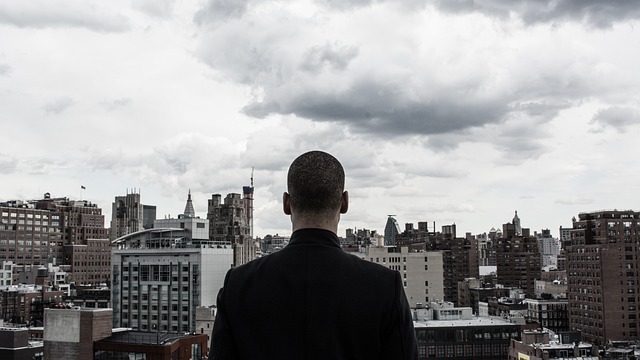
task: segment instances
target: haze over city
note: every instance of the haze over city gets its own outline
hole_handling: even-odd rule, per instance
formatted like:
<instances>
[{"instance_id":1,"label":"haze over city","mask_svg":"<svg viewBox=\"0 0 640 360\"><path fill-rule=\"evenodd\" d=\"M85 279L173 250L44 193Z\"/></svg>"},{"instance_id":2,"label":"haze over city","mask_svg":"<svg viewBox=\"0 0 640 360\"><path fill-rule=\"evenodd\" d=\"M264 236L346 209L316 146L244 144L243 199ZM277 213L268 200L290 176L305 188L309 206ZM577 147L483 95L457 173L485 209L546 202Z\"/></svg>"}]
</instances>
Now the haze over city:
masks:
<instances>
[{"instance_id":1,"label":"haze over city","mask_svg":"<svg viewBox=\"0 0 640 360\"><path fill-rule=\"evenodd\" d=\"M425 221L443 225L456 223L459 232L482 233L511 220L516 209L525 227L535 230L568 226L579 212L606 209L639 209L638 161L634 147L640 135L640 38L639 34L640 2L621 2L614 5L592 1L363 1L114 1L3 1L0 5L0 200L41 198L46 191L54 197L84 198L100 206L108 220L114 196L140 190L143 203L157 206L158 217L180 214L190 188L197 216L206 217L207 199L215 193L241 192L253 173L255 190L254 235L290 234L290 222L280 209L288 165L300 153L313 149L327 150L343 162L352 203L340 229L358 227L382 231L388 214L394 214L399 223Z\"/></svg>"}]
</instances>

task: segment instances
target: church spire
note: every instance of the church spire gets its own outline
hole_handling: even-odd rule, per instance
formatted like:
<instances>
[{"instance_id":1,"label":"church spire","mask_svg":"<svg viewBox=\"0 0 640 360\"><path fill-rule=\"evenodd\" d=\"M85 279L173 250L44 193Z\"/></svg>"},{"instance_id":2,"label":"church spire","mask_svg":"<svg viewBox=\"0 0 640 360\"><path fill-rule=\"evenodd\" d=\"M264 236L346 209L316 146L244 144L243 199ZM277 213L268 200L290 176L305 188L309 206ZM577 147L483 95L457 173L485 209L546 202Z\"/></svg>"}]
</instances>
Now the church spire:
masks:
<instances>
[{"instance_id":1,"label":"church spire","mask_svg":"<svg viewBox=\"0 0 640 360\"><path fill-rule=\"evenodd\" d=\"M191 218L195 217L195 212L192 201L190 189L189 188L188 197L184 212L185 217L191 217Z\"/></svg>"}]
</instances>

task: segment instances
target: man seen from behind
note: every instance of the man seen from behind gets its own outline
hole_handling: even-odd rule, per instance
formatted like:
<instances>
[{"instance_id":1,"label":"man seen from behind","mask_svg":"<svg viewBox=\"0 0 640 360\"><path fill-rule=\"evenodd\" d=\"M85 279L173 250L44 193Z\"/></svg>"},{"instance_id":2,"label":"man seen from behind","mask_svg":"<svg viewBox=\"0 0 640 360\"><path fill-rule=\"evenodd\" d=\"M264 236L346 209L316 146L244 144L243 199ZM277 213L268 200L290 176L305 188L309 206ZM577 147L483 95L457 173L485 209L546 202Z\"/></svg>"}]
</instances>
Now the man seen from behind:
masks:
<instances>
[{"instance_id":1,"label":"man seen from behind","mask_svg":"<svg viewBox=\"0 0 640 360\"><path fill-rule=\"evenodd\" d=\"M337 233L340 215L347 212L349 204L348 192L344 191L345 175L341 163L330 154L318 150L301 154L290 166L287 179L288 191L283 194L283 211L291 217L292 231L290 243L282 250L229 270L217 300L217 312L212 337L210 359L222 360L237 359L251 360L264 359L285 360L324 359L387 359L394 360L417 359L417 347L411 314L399 273L342 251Z\"/></svg>"}]
</instances>

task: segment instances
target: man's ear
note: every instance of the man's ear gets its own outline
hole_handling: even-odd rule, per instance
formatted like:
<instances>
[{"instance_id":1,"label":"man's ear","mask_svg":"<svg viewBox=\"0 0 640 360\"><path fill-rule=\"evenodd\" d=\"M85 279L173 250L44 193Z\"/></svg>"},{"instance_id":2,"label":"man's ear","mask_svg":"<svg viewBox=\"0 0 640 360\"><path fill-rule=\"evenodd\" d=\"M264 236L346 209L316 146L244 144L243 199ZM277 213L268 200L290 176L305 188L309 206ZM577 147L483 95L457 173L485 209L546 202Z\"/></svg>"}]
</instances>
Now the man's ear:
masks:
<instances>
[{"instance_id":1,"label":"man's ear","mask_svg":"<svg viewBox=\"0 0 640 360\"><path fill-rule=\"evenodd\" d=\"M283 195L283 210L286 215L291 215L290 199L290 195L286 192L284 192Z\"/></svg>"},{"instance_id":2,"label":"man's ear","mask_svg":"<svg viewBox=\"0 0 640 360\"><path fill-rule=\"evenodd\" d=\"M349 199L348 192L346 191L344 191L341 198L341 202L340 213L343 214L347 212L348 211L349 203Z\"/></svg>"}]
</instances>

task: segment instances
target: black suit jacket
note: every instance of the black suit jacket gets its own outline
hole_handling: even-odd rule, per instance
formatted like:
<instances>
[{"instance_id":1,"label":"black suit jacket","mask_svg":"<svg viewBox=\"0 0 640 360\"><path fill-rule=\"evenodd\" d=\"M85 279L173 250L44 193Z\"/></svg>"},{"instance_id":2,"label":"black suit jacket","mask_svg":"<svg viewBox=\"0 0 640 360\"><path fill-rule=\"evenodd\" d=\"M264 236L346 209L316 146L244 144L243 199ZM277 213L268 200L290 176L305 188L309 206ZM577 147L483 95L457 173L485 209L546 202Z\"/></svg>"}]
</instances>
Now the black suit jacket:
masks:
<instances>
[{"instance_id":1,"label":"black suit jacket","mask_svg":"<svg viewBox=\"0 0 640 360\"><path fill-rule=\"evenodd\" d=\"M332 232L315 229L303 229L293 232L289 245L279 251L228 271L224 284L217 298L218 308L211 341L210 359L222 360L233 359L296 359L391 359L396 360L417 359L417 349L412 318L399 273L344 252L340 247L338 237Z\"/></svg>"}]
</instances>

